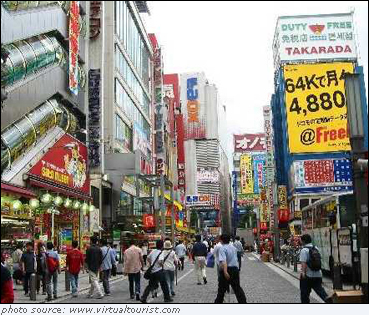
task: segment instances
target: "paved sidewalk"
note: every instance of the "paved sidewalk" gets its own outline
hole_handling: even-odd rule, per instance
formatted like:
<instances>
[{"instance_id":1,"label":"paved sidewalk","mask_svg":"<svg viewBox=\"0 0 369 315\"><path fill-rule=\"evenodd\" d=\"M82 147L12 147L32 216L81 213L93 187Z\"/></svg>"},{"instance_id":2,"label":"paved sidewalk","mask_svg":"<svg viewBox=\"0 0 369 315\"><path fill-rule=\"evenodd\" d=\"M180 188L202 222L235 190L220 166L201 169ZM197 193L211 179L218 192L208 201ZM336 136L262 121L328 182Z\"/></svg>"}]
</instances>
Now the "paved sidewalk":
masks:
<instances>
[{"instance_id":1,"label":"paved sidewalk","mask_svg":"<svg viewBox=\"0 0 369 315\"><path fill-rule=\"evenodd\" d=\"M46 299L47 295L42 295L42 287L40 290L40 294L36 296L36 301L30 300L30 297L26 297L24 294L23 286L17 285L15 291L14 289L14 294L15 298L14 303L46 303ZM58 299L53 301L58 303L59 298L67 297L72 295L71 290L66 292L65 283L65 272L62 272L58 277ZM79 293L86 292L90 287L88 273L82 273L81 271L79 278ZM111 284L112 284L118 281L126 279L123 275L118 275L110 279Z\"/></svg>"}]
</instances>

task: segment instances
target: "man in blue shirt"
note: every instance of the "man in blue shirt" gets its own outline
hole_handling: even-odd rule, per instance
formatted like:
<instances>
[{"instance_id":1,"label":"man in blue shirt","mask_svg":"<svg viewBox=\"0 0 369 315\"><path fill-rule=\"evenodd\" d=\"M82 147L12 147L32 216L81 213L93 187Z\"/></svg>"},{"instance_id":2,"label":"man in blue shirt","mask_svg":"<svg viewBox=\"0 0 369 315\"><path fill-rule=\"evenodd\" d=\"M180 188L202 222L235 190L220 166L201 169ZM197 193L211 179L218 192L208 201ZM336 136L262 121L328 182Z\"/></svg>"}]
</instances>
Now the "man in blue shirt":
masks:
<instances>
[{"instance_id":1,"label":"man in blue shirt","mask_svg":"<svg viewBox=\"0 0 369 315\"><path fill-rule=\"evenodd\" d=\"M54 300L58 298L57 294L58 284L58 276L61 272L60 261L59 256L57 252L53 250L54 246L53 242L48 242L47 245L46 257L47 261L46 280L47 296L46 300L51 302L52 298L52 292L54 296Z\"/></svg>"},{"instance_id":2,"label":"man in blue shirt","mask_svg":"<svg viewBox=\"0 0 369 315\"><path fill-rule=\"evenodd\" d=\"M116 264L115 255L114 251L109 247L107 246L108 244L106 239L103 239L102 242L102 249L101 247L103 260L101 265L102 273L103 286L105 294L105 295L109 296L111 295L110 291L110 287L109 280L111 276L111 271L114 265Z\"/></svg>"},{"instance_id":3,"label":"man in blue shirt","mask_svg":"<svg viewBox=\"0 0 369 315\"><path fill-rule=\"evenodd\" d=\"M236 248L230 244L230 236L225 234L221 235L221 242L223 246L219 248L219 257L220 271L218 287L218 294L215 303L218 304L223 303L225 294L228 288L230 284L235 293L238 303L242 304L246 304L246 297L244 292L240 285L240 280L239 267Z\"/></svg>"}]
</instances>

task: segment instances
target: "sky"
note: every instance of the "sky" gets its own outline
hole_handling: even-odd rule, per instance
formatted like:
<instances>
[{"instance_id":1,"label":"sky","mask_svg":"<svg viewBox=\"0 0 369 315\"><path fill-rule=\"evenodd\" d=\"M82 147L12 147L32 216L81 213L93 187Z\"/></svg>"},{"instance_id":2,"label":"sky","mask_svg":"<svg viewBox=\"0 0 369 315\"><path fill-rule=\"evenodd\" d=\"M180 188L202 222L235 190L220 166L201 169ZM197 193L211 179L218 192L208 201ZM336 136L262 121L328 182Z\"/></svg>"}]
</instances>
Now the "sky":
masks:
<instances>
[{"instance_id":1,"label":"sky","mask_svg":"<svg viewBox=\"0 0 369 315\"><path fill-rule=\"evenodd\" d=\"M269 105L274 88L274 71L272 46L276 24L278 16L315 14L346 13L355 10L355 19L358 36L360 58L358 63L364 67L366 84L368 88L368 1L342 1L329 2L322 1L294 2L212 1L147 1L151 15L143 17L148 32L156 34L159 44L163 46L164 73L204 72L209 82L217 86L223 103L227 109L228 130L230 134L250 133L263 131L263 121L262 106Z\"/></svg>"}]
</instances>

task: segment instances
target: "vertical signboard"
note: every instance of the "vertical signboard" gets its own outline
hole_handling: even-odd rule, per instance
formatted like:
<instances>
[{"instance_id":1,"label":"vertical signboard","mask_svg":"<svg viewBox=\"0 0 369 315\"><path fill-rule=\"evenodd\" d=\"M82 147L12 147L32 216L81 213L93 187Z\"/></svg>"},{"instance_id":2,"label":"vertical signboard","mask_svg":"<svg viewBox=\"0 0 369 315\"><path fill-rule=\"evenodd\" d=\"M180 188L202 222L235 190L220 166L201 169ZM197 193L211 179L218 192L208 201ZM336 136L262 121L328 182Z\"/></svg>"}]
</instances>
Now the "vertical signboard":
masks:
<instances>
[{"instance_id":1,"label":"vertical signboard","mask_svg":"<svg viewBox=\"0 0 369 315\"><path fill-rule=\"evenodd\" d=\"M202 73L190 73L186 74L181 74L181 97L182 105L184 116L184 124L185 140L194 139L202 139L206 137L205 110L205 75Z\"/></svg>"},{"instance_id":2,"label":"vertical signboard","mask_svg":"<svg viewBox=\"0 0 369 315\"><path fill-rule=\"evenodd\" d=\"M253 175L252 162L252 158L251 154L243 154L241 157L240 162L241 182L241 193L244 194L252 194L254 191Z\"/></svg>"},{"instance_id":3,"label":"vertical signboard","mask_svg":"<svg viewBox=\"0 0 369 315\"><path fill-rule=\"evenodd\" d=\"M278 188L278 197L279 205L280 209L288 209L287 191L287 187L284 185L279 185Z\"/></svg>"},{"instance_id":4,"label":"vertical signboard","mask_svg":"<svg viewBox=\"0 0 369 315\"><path fill-rule=\"evenodd\" d=\"M345 73L353 73L354 69L352 63L327 63L325 64L312 64L290 65L284 67L284 76L286 89L286 105L289 143L289 149L290 153L317 153L347 151L351 150L347 125L347 110L344 83L344 79Z\"/></svg>"},{"instance_id":5,"label":"vertical signboard","mask_svg":"<svg viewBox=\"0 0 369 315\"><path fill-rule=\"evenodd\" d=\"M237 213L238 207L238 202L237 198L238 194L237 193L238 189L237 180L237 172L233 171L232 174L232 180L233 196L233 200L234 204L233 209L234 207L234 212Z\"/></svg>"},{"instance_id":6,"label":"vertical signboard","mask_svg":"<svg viewBox=\"0 0 369 315\"><path fill-rule=\"evenodd\" d=\"M80 27L79 22L80 15L79 6L79 1L70 1L69 24L69 88L72 93L76 95L78 94L78 64L79 42Z\"/></svg>"},{"instance_id":7,"label":"vertical signboard","mask_svg":"<svg viewBox=\"0 0 369 315\"><path fill-rule=\"evenodd\" d=\"M89 69L89 115L88 124L89 140L88 149L88 158L90 167L100 167L100 155L101 157L100 148L100 137L101 139L100 130L100 118L101 114L100 103L100 81L101 77L100 73L100 69Z\"/></svg>"},{"instance_id":8,"label":"vertical signboard","mask_svg":"<svg viewBox=\"0 0 369 315\"><path fill-rule=\"evenodd\" d=\"M256 194L260 194L260 190L261 188L266 186L265 165L265 155L263 154L258 154L253 156L254 179L254 193Z\"/></svg>"}]
</instances>

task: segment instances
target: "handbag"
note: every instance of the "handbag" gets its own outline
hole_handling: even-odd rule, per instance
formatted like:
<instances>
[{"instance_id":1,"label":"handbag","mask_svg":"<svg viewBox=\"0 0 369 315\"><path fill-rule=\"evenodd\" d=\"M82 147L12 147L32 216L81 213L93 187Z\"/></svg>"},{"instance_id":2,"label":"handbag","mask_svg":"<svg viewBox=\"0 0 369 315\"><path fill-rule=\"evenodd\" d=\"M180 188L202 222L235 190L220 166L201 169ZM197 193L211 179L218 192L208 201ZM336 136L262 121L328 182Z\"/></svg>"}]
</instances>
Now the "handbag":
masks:
<instances>
[{"instance_id":1,"label":"handbag","mask_svg":"<svg viewBox=\"0 0 369 315\"><path fill-rule=\"evenodd\" d=\"M161 250L159 254L152 265L148 268L144 274L144 279L149 280L151 277L153 267L154 267L158 260L160 256L162 251Z\"/></svg>"}]
</instances>

